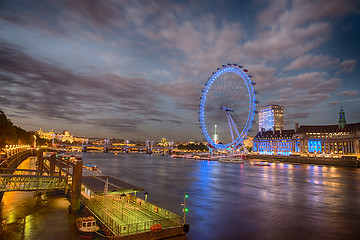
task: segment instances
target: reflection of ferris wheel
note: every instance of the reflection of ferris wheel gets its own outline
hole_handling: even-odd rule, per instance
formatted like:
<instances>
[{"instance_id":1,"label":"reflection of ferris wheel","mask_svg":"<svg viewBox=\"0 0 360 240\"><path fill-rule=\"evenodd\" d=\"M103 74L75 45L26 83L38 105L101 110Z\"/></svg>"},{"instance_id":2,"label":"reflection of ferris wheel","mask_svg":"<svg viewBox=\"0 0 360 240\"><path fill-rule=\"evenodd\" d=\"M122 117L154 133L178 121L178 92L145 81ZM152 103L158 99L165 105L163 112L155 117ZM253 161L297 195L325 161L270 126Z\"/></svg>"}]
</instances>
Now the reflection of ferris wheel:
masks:
<instances>
[{"instance_id":1,"label":"reflection of ferris wheel","mask_svg":"<svg viewBox=\"0 0 360 240\"><path fill-rule=\"evenodd\" d=\"M249 132L253 123L255 122L256 106L257 102L255 94L257 93L254 89L255 83L249 78L253 77L249 74L247 69L243 69L241 65L228 63L227 65L223 65L214 72L205 85L200 102L199 117L200 125L203 134L210 147L216 149L231 149L236 148L241 145Z\"/></svg>"}]
</instances>

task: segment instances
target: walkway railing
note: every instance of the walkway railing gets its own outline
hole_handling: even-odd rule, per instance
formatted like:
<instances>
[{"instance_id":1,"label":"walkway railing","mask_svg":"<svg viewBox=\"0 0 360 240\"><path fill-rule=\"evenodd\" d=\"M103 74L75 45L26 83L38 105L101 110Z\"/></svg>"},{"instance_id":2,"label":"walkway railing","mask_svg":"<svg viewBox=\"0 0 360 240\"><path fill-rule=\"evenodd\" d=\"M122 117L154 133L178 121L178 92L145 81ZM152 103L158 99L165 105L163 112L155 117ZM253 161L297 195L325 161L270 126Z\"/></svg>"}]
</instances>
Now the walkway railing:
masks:
<instances>
[{"instance_id":1,"label":"walkway railing","mask_svg":"<svg viewBox=\"0 0 360 240\"><path fill-rule=\"evenodd\" d=\"M66 184L65 177L61 176L47 176L25 175L1 174L0 175L0 191L25 191L46 190L50 190L65 189Z\"/></svg>"},{"instance_id":2,"label":"walkway railing","mask_svg":"<svg viewBox=\"0 0 360 240\"><path fill-rule=\"evenodd\" d=\"M40 175L40 173L43 174L50 175L54 175L58 174L59 176L59 173L54 171L44 171L29 169L10 168L1 168L0 166L0 172L3 172L3 174L10 174L10 173L14 175Z\"/></svg>"},{"instance_id":3,"label":"walkway railing","mask_svg":"<svg viewBox=\"0 0 360 240\"><path fill-rule=\"evenodd\" d=\"M26 150L19 152L15 153L4 159L0 160L0 167L17 167L17 165L23 160L30 156L31 156L31 150ZM21 161L17 161L20 159Z\"/></svg>"}]
</instances>

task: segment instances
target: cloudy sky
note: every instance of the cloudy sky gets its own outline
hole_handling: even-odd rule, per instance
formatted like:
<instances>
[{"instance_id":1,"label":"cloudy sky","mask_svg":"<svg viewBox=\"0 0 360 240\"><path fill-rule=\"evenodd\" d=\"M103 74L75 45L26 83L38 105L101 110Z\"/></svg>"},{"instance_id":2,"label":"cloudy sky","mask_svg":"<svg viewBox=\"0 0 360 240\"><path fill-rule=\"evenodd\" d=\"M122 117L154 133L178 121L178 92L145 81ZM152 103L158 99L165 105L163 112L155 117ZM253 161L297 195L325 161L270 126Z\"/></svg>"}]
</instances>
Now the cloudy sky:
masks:
<instances>
[{"instance_id":1,"label":"cloudy sky","mask_svg":"<svg viewBox=\"0 0 360 240\"><path fill-rule=\"evenodd\" d=\"M286 129L293 128L295 122L302 124L337 124L340 105L345 110L348 123L360 122L360 4L357 0L271 1L262 0L252 1L98 1L76 0L22 1L0 1L0 107L15 124L27 130L53 130L60 132L65 129L78 136L91 137L112 137L129 139L158 140L162 137L175 141L203 139L198 123L198 108L202 89L211 73L224 63L238 63L246 67L254 77L260 105L279 104L284 106Z\"/></svg>"}]
</instances>

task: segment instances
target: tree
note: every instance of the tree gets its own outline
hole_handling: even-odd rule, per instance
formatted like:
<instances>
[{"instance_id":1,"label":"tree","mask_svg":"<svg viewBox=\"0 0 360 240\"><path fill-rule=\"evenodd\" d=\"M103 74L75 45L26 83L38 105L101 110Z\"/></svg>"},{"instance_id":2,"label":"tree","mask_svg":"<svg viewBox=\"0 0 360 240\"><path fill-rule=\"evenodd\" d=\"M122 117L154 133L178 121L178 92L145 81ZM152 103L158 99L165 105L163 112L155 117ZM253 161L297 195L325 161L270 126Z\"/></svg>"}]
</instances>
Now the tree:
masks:
<instances>
[{"instance_id":1,"label":"tree","mask_svg":"<svg viewBox=\"0 0 360 240\"><path fill-rule=\"evenodd\" d=\"M6 117L5 113L1 110L0 111L0 148L4 148L7 145L30 145L32 144L34 132L29 132L21 128L14 125L11 121L11 120Z\"/></svg>"}]
</instances>

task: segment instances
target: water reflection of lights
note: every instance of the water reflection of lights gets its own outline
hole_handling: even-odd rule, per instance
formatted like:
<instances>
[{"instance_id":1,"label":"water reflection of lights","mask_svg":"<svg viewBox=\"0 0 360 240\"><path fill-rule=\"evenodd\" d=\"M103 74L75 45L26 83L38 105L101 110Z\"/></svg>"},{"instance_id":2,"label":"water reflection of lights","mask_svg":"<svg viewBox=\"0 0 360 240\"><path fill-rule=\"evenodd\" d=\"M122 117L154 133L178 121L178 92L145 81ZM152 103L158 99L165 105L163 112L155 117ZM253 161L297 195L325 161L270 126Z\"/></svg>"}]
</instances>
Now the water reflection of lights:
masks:
<instances>
[{"instance_id":1,"label":"water reflection of lights","mask_svg":"<svg viewBox=\"0 0 360 240\"><path fill-rule=\"evenodd\" d=\"M308 182L319 185L322 185L323 183L324 182L317 180L312 179L308 180Z\"/></svg>"},{"instance_id":2,"label":"water reflection of lights","mask_svg":"<svg viewBox=\"0 0 360 240\"><path fill-rule=\"evenodd\" d=\"M308 182L318 185L330 186L331 187L338 188L342 185L339 183L327 181L324 181L312 179L311 179L309 180L308 181Z\"/></svg>"},{"instance_id":3,"label":"water reflection of lights","mask_svg":"<svg viewBox=\"0 0 360 240\"><path fill-rule=\"evenodd\" d=\"M32 225L34 221L33 221L34 219L32 218L34 218L32 214L31 215L27 215L24 219L24 233L25 239L31 239L31 236L33 231L33 227Z\"/></svg>"}]
</instances>

